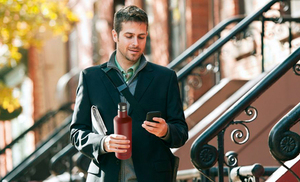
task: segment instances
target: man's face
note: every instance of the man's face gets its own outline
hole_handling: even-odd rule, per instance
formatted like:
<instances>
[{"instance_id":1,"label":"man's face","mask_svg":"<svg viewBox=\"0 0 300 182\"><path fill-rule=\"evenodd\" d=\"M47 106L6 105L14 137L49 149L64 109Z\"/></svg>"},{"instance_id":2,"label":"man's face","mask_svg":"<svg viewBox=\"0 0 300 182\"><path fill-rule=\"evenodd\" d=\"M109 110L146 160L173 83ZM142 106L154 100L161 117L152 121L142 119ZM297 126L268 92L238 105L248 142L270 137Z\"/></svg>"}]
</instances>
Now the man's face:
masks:
<instances>
[{"instance_id":1,"label":"man's face","mask_svg":"<svg viewBox=\"0 0 300 182\"><path fill-rule=\"evenodd\" d=\"M117 59L118 61L124 63L122 64L132 65L137 62L139 58L140 58L144 51L146 43L147 31L147 26L145 23L135 22L129 21L131 22L123 22L122 25L122 29L119 33L119 35L116 34L118 33L114 30L112 31L114 40L117 44Z\"/></svg>"}]
</instances>

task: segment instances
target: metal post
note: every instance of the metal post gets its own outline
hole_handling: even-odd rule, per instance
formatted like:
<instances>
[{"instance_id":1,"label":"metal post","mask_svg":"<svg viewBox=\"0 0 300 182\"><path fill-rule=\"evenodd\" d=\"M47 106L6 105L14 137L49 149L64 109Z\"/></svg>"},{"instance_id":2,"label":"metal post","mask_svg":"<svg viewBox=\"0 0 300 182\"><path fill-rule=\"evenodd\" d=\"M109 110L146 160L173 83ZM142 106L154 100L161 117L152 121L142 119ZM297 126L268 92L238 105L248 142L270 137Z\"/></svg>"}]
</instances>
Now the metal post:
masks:
<instances>
[{"instance_id":1,"label":"metal post","mask_svg":"<svg viewBox=\"0 0 300 182\"><path fill-rule=\"evenodd\" d=\"M185 83L187 78L186 76L186 79L182 79L181 84L181 98L183 106L184 108L185 100Z\"/></svg>"},{"instance_id":2,"label":"metal post","mask_svg":"<svg viewBox=\"0 0 300 182\"><path fill-rule=\"evenodd\" d=\"M72 177L72 170L73 166L72 155L71 155L67 158L69 158L69 170L70 178L70 182L73 182Z\"/></svg>"},{"instance_id":3,"label":"metal post","mask_svg":"<svg viewBox=\"0 0 300 182\"><path fill-rule=\"evenodd\" d=\"M216 68L218 69L216 73L215 70L213 70L215 73L215 85L219 84L221 79L221 67L220 54L220 50L218 50L216 54L217 54L216 57L215 64L215 68L213 69L217 69ZM221 37L219 33L218 35L218 39Z\"/></svg>"},{"instance_id":4,"label":"metal post","mask_svg":"<svg viewBox=\"0 0 300 182\"><path fill-rule=\"evenodd\" d=\"M261 39L261 49L262 63L261 68L262 66L262 73L265 71L264 66L264 38L265 24L264 26L265 19L263 15L261 17L262 26Z\"/></svg>"},{"instance_id":5,"label":"metal post","mask_svg":"<svg viewBox=\"0 0 300 182\"><path fill-rule=\"evenodd\" d=\"M289 51L291 55L292 49L292 42L291 44L293 37L292 33L292 29L291 25L292 27L292 22L289 22Z\"/></svg>"},{"instance_id":6,"label":"metal post","mask_svg":"<svg viewBox=\"0 0 300 182\"><path fill-rule=\"evenodd\" d=\"M201 174L201 180L199 181L204 182L209 182L209 181L205 176ZM206 176L210 176L209 173L209 169L205 169L207 170L202 170L202 174L203 172Z\"/></svg>"},{"instance_id":7,"label":"metal post","mask_svg":"<svg viewBox=\"0 0 300 182\"><path fill-rule=\"evenodd\" d=\"M223 167L224 163L224 130L222 130L218 135L218 150L219 154L218 159L218 168L219 170L218 169L219 182L223 182L224 180L224 165Z\"/></svg>"}]
</instances>

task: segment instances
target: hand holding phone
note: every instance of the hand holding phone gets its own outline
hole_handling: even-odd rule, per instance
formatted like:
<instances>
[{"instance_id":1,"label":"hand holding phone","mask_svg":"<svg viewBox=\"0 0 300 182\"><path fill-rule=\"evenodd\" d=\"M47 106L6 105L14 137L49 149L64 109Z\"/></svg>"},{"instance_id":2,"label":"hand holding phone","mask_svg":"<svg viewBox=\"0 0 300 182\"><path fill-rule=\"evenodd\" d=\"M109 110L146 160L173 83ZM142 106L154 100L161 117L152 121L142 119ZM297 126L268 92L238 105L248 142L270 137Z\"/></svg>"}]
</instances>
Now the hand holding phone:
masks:
<instances>
[{"instance_id":1,"label":"hand holding phone","mask_svg":"<svg viewBox=\"0 0 300 182\"><path fill-rule=\"evenodd\" d=\"M151 122L155 122L158 123L152 119L155 117L161 117L161 112L159 111L150 111L152 112L148 112L146 116L146 120Z\"/></svg>"},{"instance_id":2,"label":"hand holding phone","mask_svg":"<svg viewBox=\"0 0 300 182\"><path fill-rule=\"evenodd\" d=\"M142 127L146 129L148 132L153 134L158 137L161 137L166 136L166 135L168 131L168 126L166 122L162 117L161 119L161 112L159 111L150 111L152 112L148 112L146 116L146 120L142 125ZM156 117L160 118L159 121L160 122L152 120L154 119L152 118Z\"/></svg>"}]
</instances>

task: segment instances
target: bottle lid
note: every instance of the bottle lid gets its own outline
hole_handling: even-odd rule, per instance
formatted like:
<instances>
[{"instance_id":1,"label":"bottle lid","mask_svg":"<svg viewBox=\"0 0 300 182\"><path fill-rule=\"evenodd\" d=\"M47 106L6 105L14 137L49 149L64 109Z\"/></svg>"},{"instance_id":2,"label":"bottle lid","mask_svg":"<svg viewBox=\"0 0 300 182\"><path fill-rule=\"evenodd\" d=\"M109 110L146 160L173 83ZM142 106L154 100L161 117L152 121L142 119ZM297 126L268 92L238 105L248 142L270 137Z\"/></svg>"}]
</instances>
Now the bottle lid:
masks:
<instances>
[{"instance_id":1,"label":"bottle lid","mask_svg":"<svg viewBox=\"0 0 300 182\"><path fill-rule=\"evenodd\" d=\"M127 104L123 102L122 102L118 104L118 110L121 111L126 111L127 109Z\"/></svg>"}]
</instances>

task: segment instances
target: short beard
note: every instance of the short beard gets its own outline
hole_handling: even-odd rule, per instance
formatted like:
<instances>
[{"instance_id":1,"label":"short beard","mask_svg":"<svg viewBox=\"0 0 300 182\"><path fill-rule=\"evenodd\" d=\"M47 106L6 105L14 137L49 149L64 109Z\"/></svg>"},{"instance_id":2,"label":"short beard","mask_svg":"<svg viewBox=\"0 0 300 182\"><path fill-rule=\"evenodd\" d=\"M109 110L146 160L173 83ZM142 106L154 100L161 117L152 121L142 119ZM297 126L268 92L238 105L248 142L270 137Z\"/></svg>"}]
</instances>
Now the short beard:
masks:
<instances>
[{"instance_id":1,"label":"short beard","mask_svg":"<svg viewBox=\"0 0 300 182\"><path fill-rule=\"evenodd\" d=\"M135 63L138 61L141 56L137 57L138 58L134 60L129 58L129 57L125 55L120 51L119 51L121 55L129 61Z\"/></svg>"}]
</instances>

